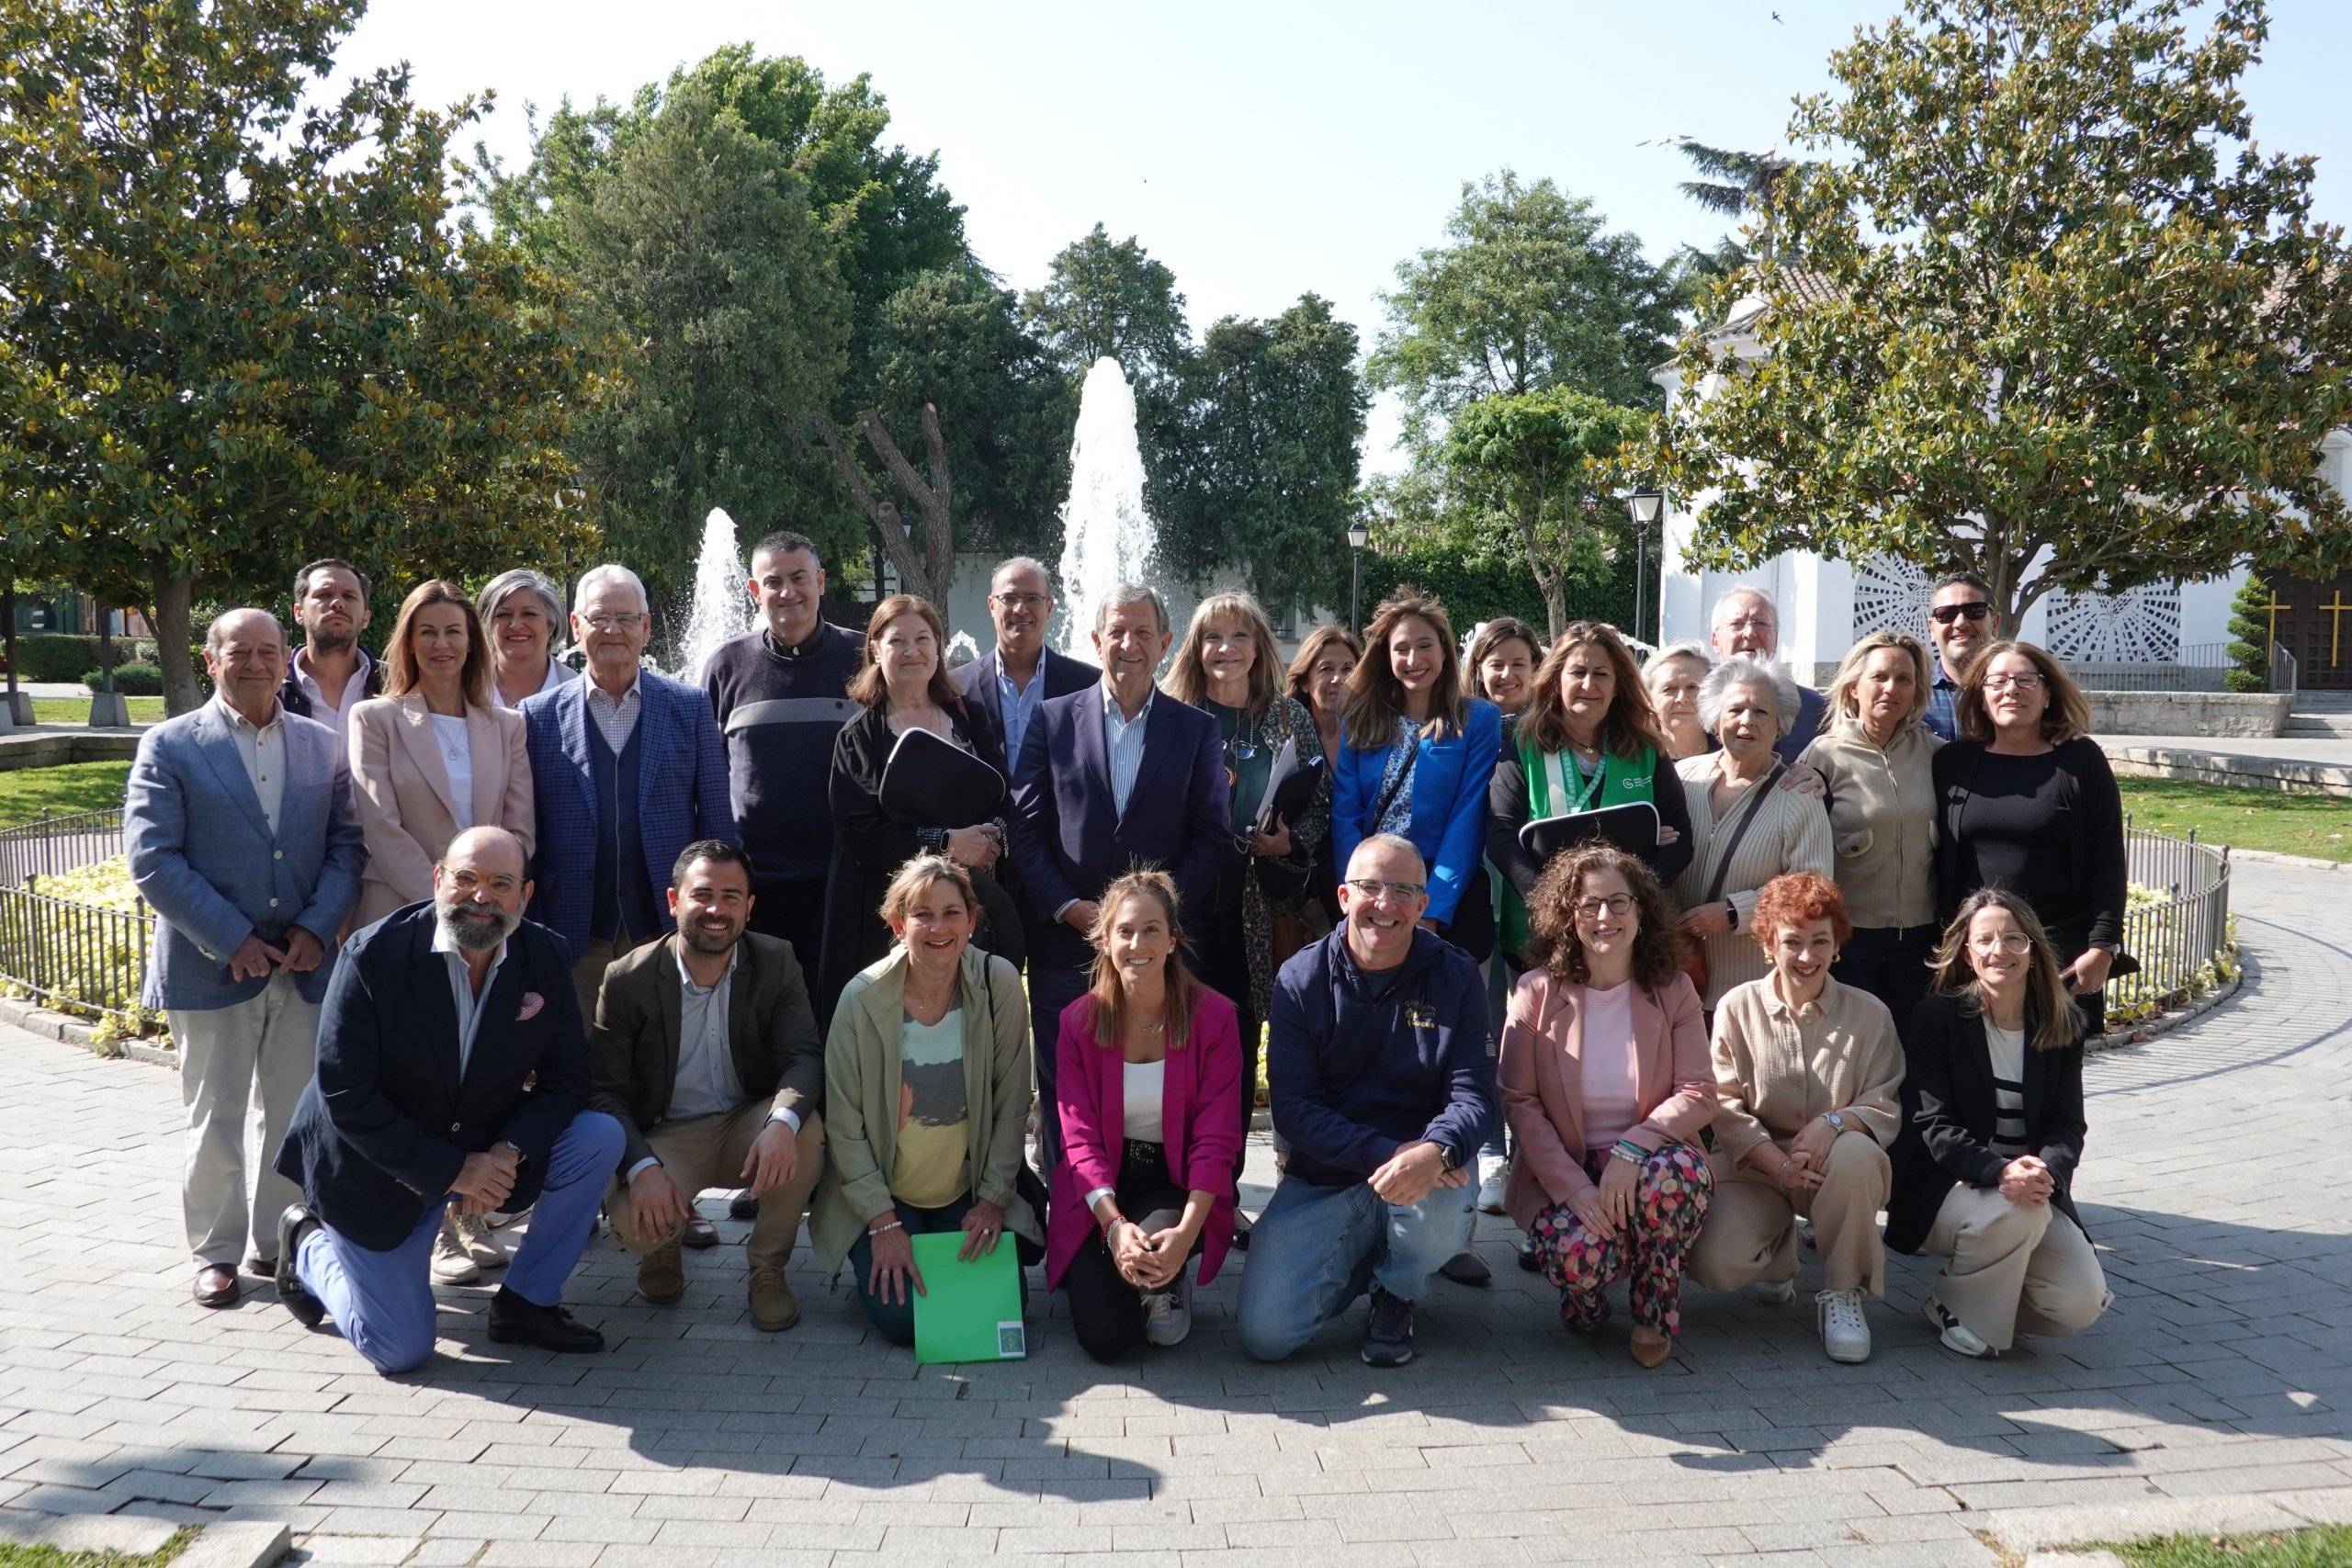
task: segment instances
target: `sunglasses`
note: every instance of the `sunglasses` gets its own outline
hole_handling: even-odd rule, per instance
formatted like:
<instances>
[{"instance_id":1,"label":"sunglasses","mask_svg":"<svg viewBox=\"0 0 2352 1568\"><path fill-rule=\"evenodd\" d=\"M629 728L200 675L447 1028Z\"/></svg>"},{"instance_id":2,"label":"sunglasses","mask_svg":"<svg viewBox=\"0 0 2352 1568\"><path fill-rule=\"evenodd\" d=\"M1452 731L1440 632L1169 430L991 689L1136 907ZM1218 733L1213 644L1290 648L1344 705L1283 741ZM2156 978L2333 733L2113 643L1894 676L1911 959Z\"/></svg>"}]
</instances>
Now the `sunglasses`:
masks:
<instances>
[{"instance_id":1,"label":"sunglasses","mask_svg":"<svg viewBox=\"0 0 2352 1568\"><path fill-rule=\"evenodd\" d=\"M1982 621L1989 615L1991 608L1987 602L1979 601L1960 604L1939 606L1929 612L1929 618L1938 625L1948 626L1963 617L1972 623Z\"/></svg>"}]
</instances>

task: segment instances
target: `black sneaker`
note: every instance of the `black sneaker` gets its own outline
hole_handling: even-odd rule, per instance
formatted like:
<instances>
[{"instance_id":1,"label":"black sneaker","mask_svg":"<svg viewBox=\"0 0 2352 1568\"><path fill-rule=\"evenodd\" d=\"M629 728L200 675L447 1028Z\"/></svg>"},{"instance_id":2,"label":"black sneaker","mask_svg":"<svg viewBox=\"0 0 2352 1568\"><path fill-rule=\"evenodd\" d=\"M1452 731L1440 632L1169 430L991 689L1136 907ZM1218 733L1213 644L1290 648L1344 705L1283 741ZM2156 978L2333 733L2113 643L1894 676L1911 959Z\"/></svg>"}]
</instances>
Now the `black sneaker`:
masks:
<instances>
[{"instance_id":1,"label":"black sneaker","mask_svg":"<svg viewBox=\"0 0 2352 1568\"><path fill-rule=\"evenodd\" d=\"M1488 1266L1475 1252L1465 1251L1448 1259L1440 1269L1439 1273L1448 1280L1460 1285L1476 1287L1490 1285L1492 1277Z\"/></svg>"},{"instance_id":2,"label":"black sneaker","mask_svg":"<svg viewBox=\"0 0 2352 1568\"><path fill-rule=\"evenodd\" d=\"M1413 1303L1375 1286L1370 1292L1371 1311L1361 1351L1362 1359L1368 1365L1379 1368L1401 1367L1413 1358Z\"/></svg>"},{"instance_id":3,"label":"black sneaker","mask_svg":"<svg viewBox=\"0 0 2352 1568\"><path fill-rule=\"evenodd\" d=\"M594 1353L605 1348L602 1333L579 1322L562 1305L540 1306L503 1285L492 1296L488 1314L488 1337L494 1342L533 1344L557 1353Z\"/></svg>"},{"instance_id":4,"label":"black sneaker","mask_svg":"<svg viewBox=\"0 0 2352 1568\"><path fill-rule=\"evenodd\" d=\"M1516 1257L1521 1269L1532 1273L1540 1272L1543 1264L1532 1235L1523 1234L1516 1245Z\"/></svg>"},{"instance_id":5,"label":"black sneaker","mask_svg":"<svg viewBox=\"0 0 2352 1568\"><path fill-rule=\"evenodd\" d=\"M752 1222L757 1219L760 1210L760 1199L745 1191L730 1200L729 1209L729 1218L740 1222Z\"/></svg>"},{"instance_id":6,"label":"black sneaker","mask_svg":"<svg viewBox=\"0 0 2352 1568\"><path fill-rule=\"evenodd\" d=\"M277 1226L277 1253L274 1281L282 1304L307 1328L315 1328L324 1318L324 1306L302 1286L295 1268L301 1243L311 1231L321 1228L322 1224L305 1205L298 1203L290 1205L280 1214Z\"/></svg>"}]
</instances>

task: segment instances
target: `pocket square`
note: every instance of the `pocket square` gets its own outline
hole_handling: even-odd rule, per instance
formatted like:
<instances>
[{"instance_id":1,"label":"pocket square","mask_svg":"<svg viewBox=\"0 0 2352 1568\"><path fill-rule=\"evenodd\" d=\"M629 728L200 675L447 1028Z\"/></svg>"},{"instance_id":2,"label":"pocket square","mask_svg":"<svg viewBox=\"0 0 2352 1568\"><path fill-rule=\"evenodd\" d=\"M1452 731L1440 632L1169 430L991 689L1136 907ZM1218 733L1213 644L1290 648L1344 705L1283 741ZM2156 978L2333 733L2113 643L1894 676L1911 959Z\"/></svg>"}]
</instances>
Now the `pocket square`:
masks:
<instances>
[{"instance_id":1,"label":"pocket square","mask_svg":"<svg viewBox=\"0 0 2352 1568\"><path fill-rule=\"evenodd\" d=\"M545 1005L545 998L540 993L526 992L522 997L516 1018L517 1022L527 1021L537 1015Z\"/></svg>"}]
</instances>

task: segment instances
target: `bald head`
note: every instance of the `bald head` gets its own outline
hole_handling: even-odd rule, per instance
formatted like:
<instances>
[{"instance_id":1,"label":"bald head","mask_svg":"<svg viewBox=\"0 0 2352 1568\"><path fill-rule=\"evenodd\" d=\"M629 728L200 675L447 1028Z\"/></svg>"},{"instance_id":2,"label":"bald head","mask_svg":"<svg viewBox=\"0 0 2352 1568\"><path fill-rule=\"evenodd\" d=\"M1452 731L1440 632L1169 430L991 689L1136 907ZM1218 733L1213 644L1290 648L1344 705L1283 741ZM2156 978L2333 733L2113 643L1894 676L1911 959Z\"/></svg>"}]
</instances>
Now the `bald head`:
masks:
<instances>
[{"instance_id":1,"label":"bald head","mask_svg":"<svg viewBox=\"0 0 2352 1568\"><path fill-rule=\"evenodd\" d=\"M241 716L259 728L277 717L277 694L287 671L283 633L276 618L261 609L243 607L223 612L209 625L203 649L207 671L221 699Z\"/></svg>"},{"instance_id":2,"label":"bald head","mask_svg":"<svg viewBox=\"0 0 2352 1568\"><path fill-rule=\"evenodd\" d=\"M435 867L433 884L438 922L462 952L486 959L488 954L512 935L532 894L523 847L515 834L502 827L483 824L458 833Z\"/></svg>"}]
</instances>

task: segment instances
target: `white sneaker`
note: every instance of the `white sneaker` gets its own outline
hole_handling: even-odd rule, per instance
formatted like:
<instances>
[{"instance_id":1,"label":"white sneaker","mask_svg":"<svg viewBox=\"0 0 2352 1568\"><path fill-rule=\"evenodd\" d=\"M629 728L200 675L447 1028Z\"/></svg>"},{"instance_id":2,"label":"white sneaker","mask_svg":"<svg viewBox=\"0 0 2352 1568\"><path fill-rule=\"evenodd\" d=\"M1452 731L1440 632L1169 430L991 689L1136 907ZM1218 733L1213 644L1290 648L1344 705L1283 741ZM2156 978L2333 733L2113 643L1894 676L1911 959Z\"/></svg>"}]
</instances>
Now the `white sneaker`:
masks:
<instances>
[{"instance_id":1,"label":"white sneaker","mask_svg":"<svg viewBox=\"0 0 2352 1568\"><path fill-rule=\"evenodd\" d=\"M505 1268L510 1261L504 1247L489 1227L485 1216L462 1214L453 1206L445 1212L445 1224L461 1249L481 1270L493 1270Z\"/></svg>"},{"instance_id":2,"label":"white sneaker","mask_svg":"<svg viewBox=\"0 0 2352 1568\"><path fill-rule=\"evenodd\" d=\"M1778 1280L1759 1280L1750 1288L1753 1298L1765 1304L1775 1306L1786 1306L1794 1299L1795 1282L1792 1277Z\"/></svg>"},{"instance_id":3,"label":"white sneaker","mask_svg":"<svg viewBox=\"0 0 2352 1568\"><path fill-rule=\"evenodd\" d=\"M1166 1348L1181 1344L1188 1337L1192 1325L1189 1299L1191 1292L1189 1278L1180 1278L1168 1290L1143 1293L1146 1339L1152 1346Z\"/></svg>"},{"instance_id":4,"label":"white sneaker","mask_svg":"<svg viewBox=\"0 0 2352 1568\"><path fill-rule=\"evenodd\" d=\"M1816 1294L1817 1317L1825 1350L1831 1361L1850 1364L1866 1361L1871 1350L1871 1334L1863 1312L1863 1294L1859 1289L1842 1292L1825 1290Z\"/></svg>"},{"instance_id":5,"label":"white sneaker","mask_svg":"<svg viewBox=\"0 0 2352 1568\"><path fill-rule=\"evenodd\" d=\"M1957 1318L1931 1293L1926 1300L1924 1311L1928 1324L1938 1331L1939 1341L1946 1348L1961 1355L1973 1359L1990 1359L1997 1354L1991 1346Z\"/></svg>"},{"instance_id":6,"label":"white sneaker","mask_svg":"<svg viewBox=\"0 0 2352 1568\"><path fill-rule=\"evenodd\" d=\"M452 1225L447 1223L445 1213L445 1223L435 1232L429 1270L433 1282L445 1285L463 1285L476 1282L482 1277L481 1269L468 1253L464 1245Z\"/></svg>"},{"instance_id":7,"label":"white sneaker","mask_svg":"<svg viewBox=\"0 0 2352 1568\"><path fill-rule=\"evenodd\" d=\"M1479 1212L1498 1215L1505 1213L1505 1191L1511 1169L1510 1162L1505 1158L1482 1154L1479 1160L1482 1177L1476 1204Z\"/></svg>"}]
</instances>

